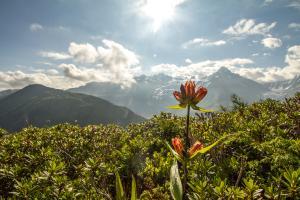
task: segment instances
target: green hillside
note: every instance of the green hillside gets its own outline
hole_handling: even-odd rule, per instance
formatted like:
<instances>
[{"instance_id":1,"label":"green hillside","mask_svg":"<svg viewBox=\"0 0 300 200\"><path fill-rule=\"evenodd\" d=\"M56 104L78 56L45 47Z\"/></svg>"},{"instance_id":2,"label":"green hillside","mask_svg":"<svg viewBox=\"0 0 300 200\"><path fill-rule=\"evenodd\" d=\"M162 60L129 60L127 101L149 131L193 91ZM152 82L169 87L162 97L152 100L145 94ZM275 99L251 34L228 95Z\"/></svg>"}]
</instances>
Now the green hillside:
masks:
<instances>
[{"instance_id":1,"label":"green hillside","mask_svg":"<svg viewBox=\"0 0 300 200\"><path fill-rule=\"evenodd\" d=\"M27 128L15 134L8 134L2 129L0 140L0 196L6 198L33 199L115 199L115 172L118 171L124 185L125 193L130 197L132 174L136 178L138 196L142 199L171 199L169 188L169 173L173 157L166 147L165 140L169 143L173 137L184 134L185 118L163 113L142 123L130 125L124 128L117 125L90 125L83 128L68 124L62 124L46 128ZM190 199L300 199L300 94L281 102L270 99L247 106L235 100L233 111L229 111L192 117L190 129L193 136L206 146L224 135L229 135L227 139L213 149L207 154L196 157L189 165L189 183L188 193Z\"/></svg>"},{"instance_id":2,"label":"green hillside","mask_svg":"<svg viewBox=\"0 0 300 200\"><path fill-rule=\"evenodd\" d=\"M39 127L44 127L54 125L61 123L73 123L81 125L95 124L104 123L102 124L115 123L121 125L126 125L130 123L143 121L144 118L134 113L125 107L117 106L105 100L92 96L80 94L75 94L61 90L51 88L40 85L30 85L7 96L0 100L0 127L12 131L16 131L28 126L31 125Z\"/></svg>"}]
</instances>

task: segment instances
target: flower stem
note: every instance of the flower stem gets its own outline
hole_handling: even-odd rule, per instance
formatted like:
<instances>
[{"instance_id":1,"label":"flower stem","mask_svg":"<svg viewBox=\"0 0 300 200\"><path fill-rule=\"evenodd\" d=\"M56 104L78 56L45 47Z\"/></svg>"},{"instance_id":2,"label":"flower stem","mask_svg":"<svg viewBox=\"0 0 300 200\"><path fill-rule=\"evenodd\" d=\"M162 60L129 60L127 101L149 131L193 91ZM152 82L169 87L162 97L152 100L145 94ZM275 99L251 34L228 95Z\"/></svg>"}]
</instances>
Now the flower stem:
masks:
<instances>
[{"instance_id":1,"label":"flower stem","mask_svg":"<svg viewBox=\"0 0 300 200\"><path fill-rule=\"evenodd\" d=\"M190 105L188 105L187 109L186 124L185 139L185 144L186 142L185 148L185 152L187 152L190 147L189 132L189 128L190 112Z\"/></svg>"},{"instance_id":2,"label":"flower stem","mask_svg":"<svg viewBox=\"0 0 300 200\"><path fill-rule=\"evenodd\" d=\"M187 199L187 195L186 190L187 192L188 175L187 162L188 154L188 150L190 147L189 133L189 129L190 109L190 105L188 105L187 110L186 123L185 140L185 156L183 166L184 177L183 178L183 189L184 199Z\"/></svg>"}]
</instances>

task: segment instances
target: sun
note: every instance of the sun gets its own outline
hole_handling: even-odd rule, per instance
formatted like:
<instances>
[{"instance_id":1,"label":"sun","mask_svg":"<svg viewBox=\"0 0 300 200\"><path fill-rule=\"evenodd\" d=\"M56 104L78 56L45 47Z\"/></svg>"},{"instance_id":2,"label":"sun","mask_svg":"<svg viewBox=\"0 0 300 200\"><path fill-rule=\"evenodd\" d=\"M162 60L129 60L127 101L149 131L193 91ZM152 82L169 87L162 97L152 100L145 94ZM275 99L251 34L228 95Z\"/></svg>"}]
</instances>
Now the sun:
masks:
<instances>
[{"instance_id":1,"label":"sun","mask_svg":"<svg viewBox=\"0 0 300 200\"><path fill-rule=\"evenodd\" d=\"M152 26L153 32L157 32L161 27L164 23L173 19L175 15L175 9L178 3L177 2L179 1L175 0L147 0L145 4L142 8L142 10L143 14L152 19L153 22Z\"/></svg>"}]
</instances>

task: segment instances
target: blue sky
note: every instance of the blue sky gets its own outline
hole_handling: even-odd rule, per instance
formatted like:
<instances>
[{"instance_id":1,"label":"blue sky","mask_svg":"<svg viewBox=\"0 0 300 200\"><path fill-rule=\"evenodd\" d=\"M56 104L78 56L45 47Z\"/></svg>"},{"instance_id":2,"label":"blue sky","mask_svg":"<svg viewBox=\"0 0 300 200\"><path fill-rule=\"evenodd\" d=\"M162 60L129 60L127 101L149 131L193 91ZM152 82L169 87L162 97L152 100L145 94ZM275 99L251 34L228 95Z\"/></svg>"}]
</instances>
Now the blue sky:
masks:
<instances>
[{"instance_id":1,"label":"blue sky","mask_svg":"<svg viewBox=\"0 0 300 200\"><path fill-rule=\"evenodd\" d=\"M300 73L300 0L294 0L179 0L5 0L0 2L0 89L19 88L31 83L39 83L59 88L67 88L85 84L90 81L110 81L126 86L134 84L134 76L141 74L150 74L163 73L173 76L181 76L201 78L214 72L224 65L234 72L251 79L261 82L289 79Z\"/></svg>"}]
</instances>

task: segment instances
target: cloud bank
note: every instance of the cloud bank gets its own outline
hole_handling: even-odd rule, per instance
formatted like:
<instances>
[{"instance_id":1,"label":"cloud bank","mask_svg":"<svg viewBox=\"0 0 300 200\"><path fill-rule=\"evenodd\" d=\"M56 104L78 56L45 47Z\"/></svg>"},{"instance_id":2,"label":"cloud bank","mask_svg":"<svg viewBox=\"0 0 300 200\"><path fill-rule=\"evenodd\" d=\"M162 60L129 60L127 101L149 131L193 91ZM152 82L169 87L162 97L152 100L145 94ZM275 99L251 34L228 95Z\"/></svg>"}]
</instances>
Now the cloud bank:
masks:
<instances>
[{"instance_id":1,"label":"cloud bank","mask_svg":"<svg viewBox=\"0 0 300 200\"><path fill-rule=\"evenodd\" d=\"M152 74L157 74L162 73L174 77L178 77L193 78L200 79L212 74L222 67L226 67L233 72L250 79L260 82L269 82L281 80L291 79L300 73L300 45L296 45L289 48L286 55L285 60L287 65L283 67L269 67L265 68L261 67L249 66L255 64L251 59L243 58L238 58L218 60L209 60L196 63L190 64L183 66L179 66L172 64L162 64L154 66L150 69Z\"/></svg>"},{"instance_id":2,"label":"cloud bank","mask_svg":"<svg viewBox=\"0 0 300 200\"><path fill-rule=\"evenodd\" d=\"M218 40L214 41L203 38L195 38L186 42L182 45L184 49L195 47L202 47L200 46L204 47L207 46L205 47L212 46L218 46L225 45L226 43L226 41L222 40Z\"/></svg>"},{"instance_id":3,"label":"cloud bank","mask_svg":"<svg viewBox=\"0 0 300 200\"><path fill-rule=\"evenodd\" d=\"M271 24L263 23L255 23L257 22L253 19L242 19L238 21L237 21L235 25L229 27L223 31L223 33L228 35L240 37L245 37L249 35L262 35L267 36L265 35L270 35L269 32L276 26L277 22L272 22Z\"/></svg>"},{"instance_id":4,"label":"cloud bank","mask_svg":"<svg viewBox=\"0 0 300 200\"><path fill-rule=\"evenodd\" d=\"M109 82L119 84L123 87L129 87L135 83L135 76L141 74L140 57L134 52L126 48L122 45L112 40L102 40L103 45L97 47L87 43L81 43L71 42L66 52L44 51L39 53L39 55L55 61L57 67L53 67L53 62L48 70L42 69L37 69L25 72L21 71L0 71L0 89L17 88L36 83L62 89L79 86L91 81L104 82ZM254 60L247 58L230 58L218 60L209 60L193 63L191 59L187 58L184 65L180 66L170 63L163 63L150 67L150 74L156 74L163 73L175 77L192 78L203 78L215 72L221 67L226 67L235 73L259 82L266 82L290 79L300 73L300 45L296 45L288 48L285 58L286 65L282 67L264 67L255 66ZM267 37L260 42L268 48L279 48L282 44L281 40L277 38ZM202 40L195 43L213 43L213 41Z\"/></svg>"}]
</instances>

